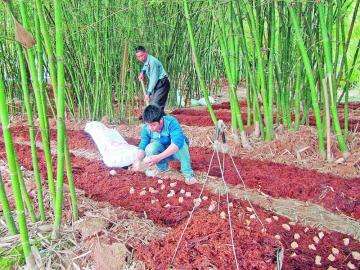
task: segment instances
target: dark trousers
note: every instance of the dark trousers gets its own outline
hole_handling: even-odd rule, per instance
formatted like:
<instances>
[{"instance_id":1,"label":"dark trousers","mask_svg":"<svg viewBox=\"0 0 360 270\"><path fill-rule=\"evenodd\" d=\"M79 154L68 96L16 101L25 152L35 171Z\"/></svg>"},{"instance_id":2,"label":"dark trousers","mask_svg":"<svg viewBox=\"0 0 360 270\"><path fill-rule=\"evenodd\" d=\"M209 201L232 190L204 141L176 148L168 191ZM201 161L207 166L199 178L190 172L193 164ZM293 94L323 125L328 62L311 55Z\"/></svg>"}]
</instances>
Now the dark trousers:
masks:
<instances>
[{"instance_id":1,"label":"dark trousers","mask_svg":"<svg viewBox=\"0 0 360 270\"><path fill-rule=\"evenodd\" d=\"M170 83L167 77L164 78L159 80L158 80L153 91L150 95L150 104L156 105L160 107L163 112L165 107L168 96L169 91L170 87Z\"/></svg>"}]
</instances>

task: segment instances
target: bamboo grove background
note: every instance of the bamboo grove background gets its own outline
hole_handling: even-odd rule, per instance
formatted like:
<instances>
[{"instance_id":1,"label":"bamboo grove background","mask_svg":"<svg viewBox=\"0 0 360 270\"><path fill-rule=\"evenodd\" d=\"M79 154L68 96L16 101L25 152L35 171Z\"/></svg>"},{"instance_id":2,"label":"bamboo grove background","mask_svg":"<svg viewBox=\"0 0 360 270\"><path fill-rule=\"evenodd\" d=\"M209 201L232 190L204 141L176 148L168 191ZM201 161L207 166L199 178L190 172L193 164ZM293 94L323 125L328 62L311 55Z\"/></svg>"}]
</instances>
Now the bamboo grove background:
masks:
<instances>
[{"instance_id":1,"label":"bamboo grove background","mask_svg":"<svg viewBox=\"0 0 360 270\"><path fill-rule=\"evenodd\" d=\"M25 223L52 218L54 225L52 238L59 237L62 212L64 170L71 189L73 220L77 219L76 195L72 183L71 167L66 139L65 118L99 119L106 115L113 121L130 119L134 108L142 96L140 87L136 78L140 68L134 57L134 48L141 43L162 61L170 76L172 87L169 104L176 105L177 96L183 96L187 99L203 96L208 100L208 94L221 91L220 86L214 88L214 83L225 77L228 85L232 117L231 123L234 136L246 147L250 147L244 131L244 125L255 125L257 135L269 141L274 137L274 124L280 124L289 129L298 129L301 124L307 124L310 114L315 116L319 151L323 157L331 158L329 137L332 133L336 135L337 144L345 159L349 152L347 144L349 90L358 91L359 75L360 25L358 13L360 0L290 1L229 0L225 1L209 0L194 1L188 0L165 1L161 0L82 0L42 0L18 1L4 0L0 2L0 100L1 122L16 203L17 219L15 223L1 180L0 185L0 198L10 235L20 232L25 257L29 265L34 264ZM14 149L9 126L9 115L23 114L27 116L31 141L34 174L38 189L36 212L26 192ZM47 179L41 179L38 166L34 130L34 119L38 119L47 167ZM48 117L57 117L57 162L53 164L50 149ZM243 122L236 92L239 83L244 83L247 90L247 120ZM53 216L45 211L50 207L43 202L43 188L47 188L51 196L50 206ZM338 107L340 102L344 102L345 127L340 127ZM217 119L208 101L208 109L215 124Z\"/></svg>"}]
</instances>

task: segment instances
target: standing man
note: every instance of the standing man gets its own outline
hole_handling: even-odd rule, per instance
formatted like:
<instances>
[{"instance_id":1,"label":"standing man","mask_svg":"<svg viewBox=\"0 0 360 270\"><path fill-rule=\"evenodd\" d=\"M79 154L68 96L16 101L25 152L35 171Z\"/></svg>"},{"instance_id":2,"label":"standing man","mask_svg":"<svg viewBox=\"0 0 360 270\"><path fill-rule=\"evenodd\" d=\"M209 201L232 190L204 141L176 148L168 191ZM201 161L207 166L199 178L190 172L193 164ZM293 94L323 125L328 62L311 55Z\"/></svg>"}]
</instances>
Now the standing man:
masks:
<instances>
[{"instance_id":1,"label":"standing man","mask_svg":"<svg viewBox=\"0 0 360 270\"><path fill-rule=\"evenodd\" d=\"M163 67L162 63L156 58L149 54L143 46L138 46L136 49L136 57L138 61L144 63L143 67L138 77L139 81L143 81L146 74L148 79L147 92L145 97L145 101L149 102L149 104L154 104L160 107L163 113L165 106L167 100L170 84L167 74Z\"/></svg>"},{"instance_id":2,"label":"standing man","mask_svg":"<svg viewBox=\"0 0 360 270\"><path fill-rule=\"evenodd\" d=\"M182 129L179 123L175 117L168 115L164 115L163 111L157 105L148 105L143 112L143 120L145 124L141 131L141 140L139 146L140 151L139 152L136 160L132 166L135 171L139 170L141 160L148 166L156 165L156 169L152 170L148 169L145 173L149 176L155 176L168 170L170 160L176 160L180 161L181 171L185 178L185 182L190 185L197 182L192 169L188 144L189 143L188 139L184 134Z\"/></svg>"}]
</instances>

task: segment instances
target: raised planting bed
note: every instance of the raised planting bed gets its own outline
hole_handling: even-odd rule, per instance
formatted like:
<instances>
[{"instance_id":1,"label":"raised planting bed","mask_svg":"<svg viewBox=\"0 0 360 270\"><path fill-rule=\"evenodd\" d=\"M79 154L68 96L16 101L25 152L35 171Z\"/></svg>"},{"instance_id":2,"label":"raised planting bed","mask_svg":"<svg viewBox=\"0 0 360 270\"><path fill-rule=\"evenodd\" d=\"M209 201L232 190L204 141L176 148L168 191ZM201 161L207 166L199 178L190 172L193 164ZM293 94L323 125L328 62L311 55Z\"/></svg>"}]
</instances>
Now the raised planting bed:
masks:
<instances>
[{"instance_id":1,"label":"raised planting bed","mask_svg":"<svg viewBox=\"0 0 360 270\"><path fill-rule=\"evenodd\" d=\"M291 222L286 218L272 214L255 206L255 211L262 221L264 228L257 218L254 211L248 207L246 202L237 200L232 202L230 213L234 237L234 243L239 269L274 269L276 258L276 249L282 247L284 251L283 269L330 269L350 269L347 265L359 267L360 263L353 256L353 252L359 249L360 243L342 234L305 227ZM236 267L229 228L227 205L224 200L218 211L210 213L204 209L197 212L193 217L183 236L173 262L172 261L177 246L185 227L185 222L173 229L165 238L153 241L147 246L137 245L137 256L151 269L167 269L172 265L177 269L184 267L184 269L236 269Z\"/></svg>"},{"instance_id":2,"label":"raised planting bed","mask_svg":"<svg viewBox=\"0 0 360 270\"><path fill-rule=\"evenodd\" d=\"M272 269L275 264L275 250L282 245L285 252L283 269L326 269L331 266L341 269L346 269L347 265L359 267L356 251L360 250L360 243L348 236L335 232L308 228L291 222L286 218L255 206L255 212L246 201L236 200L230 197L230 209L238 263L245 269ZM123 170L117 170L115 175L109 174L109 168L105 168L101 162L73 156L72 160L74 169L75 185L85 191L86 195L95 200L106 201L116 206L120 206L146 216L159 224L174 228L165 238L153 241L148 246L138 243L135 248L135 252L140 259L144 260L147 266L152 269L165 269L169 264L187 218L194 205L194 199L198 197L201 187L197 185L189 186L180 181L149 178L140 173L134 173ZM211 265L221 269L234 269L234 259L230 243L230 239L227 210L227 203L224 196L219 196L210 192L205 192L194 214L189 227L186 231L174 264L179 267L185 265L200 269L208 269ZM16 151L20 162L26 169L31 170L31 163L30 146L15 144ZM45 176L45 164L42 151L38 151L42 175ZM1 142L0 147L0 158L5 159L4 146ZM258 216L264 226L259 223ZM184 199L179 201L180 195Z\"/></svg>"},{"instance_id":3,"label":"raised planting bed","mask_svg":"<svg viewBox=\"0 0 360 270\"><path fill-rule=\"evenodd\" d=\"M303 201L307 201L321 205L327 209L336 212L342 213L360 220L360 177L348 179L304 169L293 166L266 161L243 159L238 157L234 157L234 161L245 183L246 187L256 189L269 195L275 197L291 198ZM195 171L207 172L213 150L208 148L194 147L190 147L192 166ZM68 131L70 149L83 149L96 151L96 148L90 137L86 135L83 131ZM228 156L225 160L225 180L230 184L243 186L241 180L233 167L232 162ZM214 162L209 175L220 177L221 173L217 162ZM22 128L13 128L19 132L13 134L21 137L22 140L28 140L27 132ZM138 144L138 139L130 138L126 138L129 143ZM174 163L172 167L179 169L178 163ZM51 130L51 134L55 134L55 130ZM52 139L57 137L52 135Z\"/></svg>"}]
</instances>

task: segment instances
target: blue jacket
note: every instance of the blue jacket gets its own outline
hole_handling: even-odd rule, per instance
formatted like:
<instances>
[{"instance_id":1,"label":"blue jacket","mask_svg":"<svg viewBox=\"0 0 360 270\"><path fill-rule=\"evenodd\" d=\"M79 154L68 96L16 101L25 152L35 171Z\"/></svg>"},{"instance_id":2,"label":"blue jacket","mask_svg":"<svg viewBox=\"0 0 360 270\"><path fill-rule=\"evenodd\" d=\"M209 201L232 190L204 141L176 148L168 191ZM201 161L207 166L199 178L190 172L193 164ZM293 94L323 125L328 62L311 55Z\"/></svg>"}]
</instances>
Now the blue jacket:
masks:
<instances>
[{"instance_id":1,"label":"blue jacket","mask_svg":"<svg viewBox=\"0 0 360 270\"><path fill-rule=\"evenodd\" d=\"M149 143L153 141L159 141L166 148L172 143L178 146L179 149L183 147L184 143L189 144L189 140L184 134L182 129L178 121L175 117L166 114L163 118L163 127L160 133L156 132L151 132L146 124L143 127L141 131L141 140L139 144L140 149L144 150Z\"/></svg>"},{"instance_id":2,"label":"blue jacket","mask_svg":"<svg viewBox=\"0 0 360 270\"><path fill-rule=\"evenodd\" d=\"M149 54L148 54L147 58L142 68L141 72L147 76L148 78L148 82L147 93L149 94L153 93L153 91L155 87L157 82L165 77L167 77L167 73L165 71L161 62L156 58Z\"/></svg>"}]
</instances>

